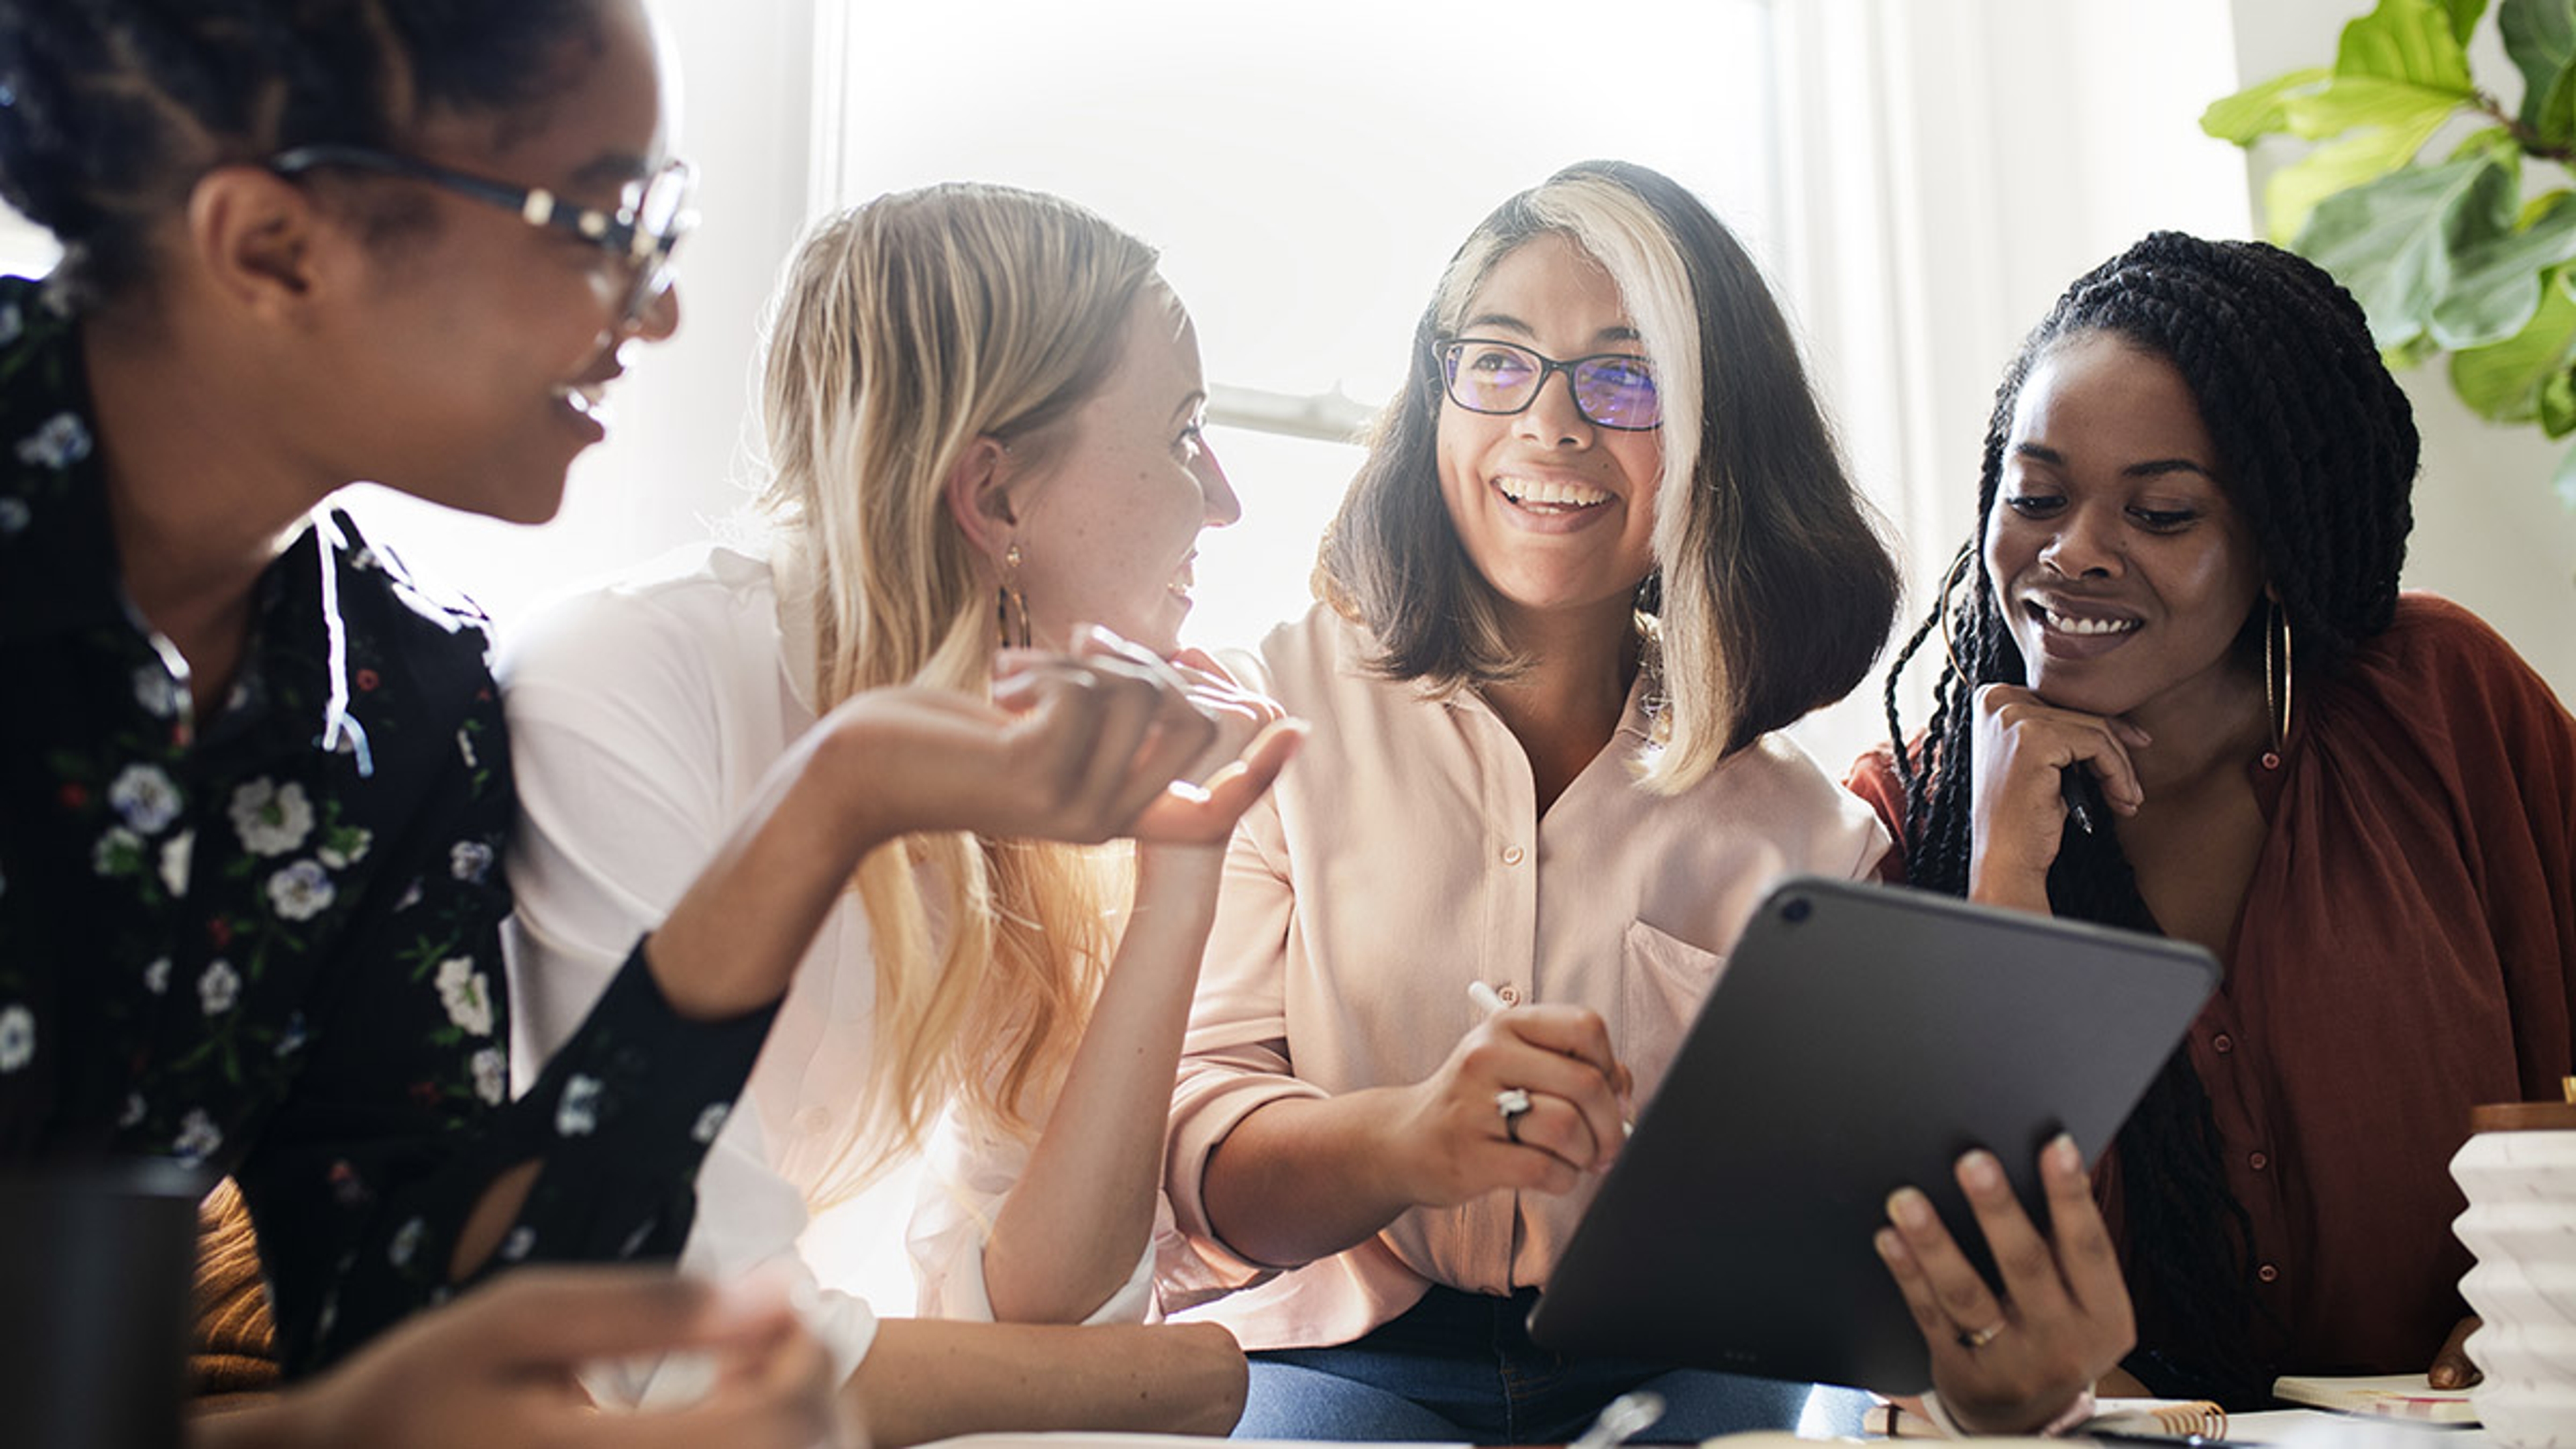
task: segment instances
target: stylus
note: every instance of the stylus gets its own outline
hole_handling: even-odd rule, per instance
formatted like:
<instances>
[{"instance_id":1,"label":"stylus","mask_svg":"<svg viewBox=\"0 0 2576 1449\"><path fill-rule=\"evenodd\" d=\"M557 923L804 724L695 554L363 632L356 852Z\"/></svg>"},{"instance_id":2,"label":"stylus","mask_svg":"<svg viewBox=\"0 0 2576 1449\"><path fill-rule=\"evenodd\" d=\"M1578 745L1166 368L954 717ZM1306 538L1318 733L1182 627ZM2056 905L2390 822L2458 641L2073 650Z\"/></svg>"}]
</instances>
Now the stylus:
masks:
<instances>
[{"instance_id":1,"label":"stylus","mask_svg":"<svg viewBox=\"0 0 2576 1449\"><path fill-rule=\"evenodd\" d=\"M1466 990L1470 1001L1484 1017L1490 1017L1506 1009L1507 1004L1496 989L1481 979L1473 979L1468 982ZM1633 1134L1634 1127L1633 1121L1622 1119L1623 1135Z\"/></svg>"}]
</instances>

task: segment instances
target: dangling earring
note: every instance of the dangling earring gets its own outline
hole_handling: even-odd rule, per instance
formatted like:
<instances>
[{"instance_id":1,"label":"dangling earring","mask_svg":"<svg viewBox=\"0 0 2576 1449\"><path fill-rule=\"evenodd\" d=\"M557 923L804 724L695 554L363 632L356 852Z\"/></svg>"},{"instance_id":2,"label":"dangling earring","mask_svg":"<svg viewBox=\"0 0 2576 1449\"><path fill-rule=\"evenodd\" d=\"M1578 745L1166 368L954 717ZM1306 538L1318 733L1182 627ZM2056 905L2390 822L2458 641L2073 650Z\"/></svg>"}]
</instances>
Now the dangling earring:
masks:
<instances>
[{"instance_id":1,"label":"dangling earring","mask_svg":"<svg viewBox=\"0 0 2576 1449\"><path fill-rule=\"evenodd\" d=\"M2267 771L2280 768L2292 716L2293 669L2291 628L2284 609L2275 599L2269 606L2265 629L2265 690L2271 746L2261 757L2261 764Z\"/></svg>"},{"instance_id":2,"label":"dangling earring","mask_svg":"<svg viewBox=\"0 0 2576 1449\"><path fill-rule=\"evenodd\" d=\"M997 593L997 633L1000 648L1031 648L1033 639L1025 595L1015 584L1017 571L1024 560L1020 546L1015 541L1007 547L1003 557L1003 574Z\"/></svg>"},{"instance_id":3,"label":"dangling earring","mask_svg":"<svg viewBox=\"0 0 2576 1449\"><path fill-rule=\"evenodd\" d=\"M1652 617L1660 615L1662 600L1662 575L1659 567L1650 571L1636 588L1632 601L1632 612Z\"/></svg>"},{"instance_id":4,"label":"dangling earring","mask_svg":"<svg viewBox=\"0 0 2576 1449\"><path fill-rule=\"evenodd\" d=\"M1967 544L1963 544L1952 564L1945 573L1936 600L1936 614L1942 646L1951 671L1963 680L1967 677L1955 647L1951 596L1974 557L1974 540Z\"/></svg>"}]
</instances>

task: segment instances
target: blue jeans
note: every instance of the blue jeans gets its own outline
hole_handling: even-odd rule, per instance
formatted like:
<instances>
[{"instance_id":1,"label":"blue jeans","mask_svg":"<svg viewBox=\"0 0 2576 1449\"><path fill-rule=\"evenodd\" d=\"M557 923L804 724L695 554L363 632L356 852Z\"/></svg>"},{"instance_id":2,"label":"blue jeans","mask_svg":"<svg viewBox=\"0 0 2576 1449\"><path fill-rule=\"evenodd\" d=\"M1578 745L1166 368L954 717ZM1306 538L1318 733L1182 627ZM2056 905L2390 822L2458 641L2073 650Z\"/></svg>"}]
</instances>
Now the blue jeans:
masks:
<instances>
[{"instance_id":1,"label":"blue jeans","mask_svg":"<svg viewBox=\"0 0 2576 1449\"><path fill-rule=\"evenodd\" d=\"M1577 1437L1612 1398L1633 1389L1648 1389L1666 1400L1665 1417L1638 1437L1645 1442L1686 1443L1750 1429L1795 1430L1812 1386L1622 1359L1571 1359L1531 1343L1524 1326L1537 1291L1527 1288L1509 1297L1480 1295L1434 1286L1413 1309L1350 1344L1327 1348L1253 1352L1247 1405L1233 1435L1261 1439L1466 1441L1481 1444L1559 1444ZM1856 1433L1865 1398L1853 1391L1827 1389L1832 1427Z\"/></svg>"}]
</instances>

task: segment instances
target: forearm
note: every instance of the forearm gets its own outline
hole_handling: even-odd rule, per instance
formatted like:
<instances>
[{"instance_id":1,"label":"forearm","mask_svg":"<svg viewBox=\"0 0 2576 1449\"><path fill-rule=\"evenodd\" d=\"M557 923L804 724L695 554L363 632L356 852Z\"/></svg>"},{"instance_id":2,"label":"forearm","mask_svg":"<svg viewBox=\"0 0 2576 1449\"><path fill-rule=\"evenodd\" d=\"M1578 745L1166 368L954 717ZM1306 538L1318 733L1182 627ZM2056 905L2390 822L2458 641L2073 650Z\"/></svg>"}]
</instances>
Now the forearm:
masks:
<instances>
[{"instance_id":1,"label":"forearm","mask_svg":"<svg viewBox=\"0 0 2576 1449\"><path fill-rule=\"evenodd\" d=\"M656 981L676 1011L692 1019L713 1020L739 1015L778 1000L828 911L867 852L900 834L900 824L869 808L876 793L869 769L871 736L861 729L829 727L812 731L771 770L752 809L678 901L645 948Z\"/></svg>"},{"instance_id":2,"label":"forearm","mask_svg":"<svg viewBox=\"0 0 2576 1449\"><path fill-rule=\"evenodd\" d=\"M1407 1109L1404 1089L1376 1088L1326 1098L1288 1097L1265 1104L1240 1121L1209 1155L1200 1186L1206 1213L1219 1238L1235 1253L1254 1262L1284 1267L1301 1265L1363 1243L1420 1200L1403 1184L1390 1130Z\"/></svg>"},{"instance_id":3,"label":"forearm","mask_svg":"<svg viewBox=\"0 0 2576 1449\"><path fill-rule=\"evenodd\" d=\"M844 1389L880 1449L977 1432L1078 1430L1222 1435L1231 1429L1243 1406L1245 1363L1231 1336L1215 1325L1109 1325L1089 1327L890 1319L880 1322L875 1341Z\"/></svg>"},{"instance_id":4,"label":"forearm","mask_svg":"<svg viewBox=\"0 0 2576 1449\"><path fill-rule=\"evenodd\" d=\"M1134 907L1080 1045L1029 1164L1002 1207L983 1257L986 1290L995 1318L1008 1322L1080 1322L1127 1281L1152 1232L1167 1114L1192 992L1213 916L1223 854L1213 849L1168 850L1140 849Z\"/></svg>"}]
</instances>

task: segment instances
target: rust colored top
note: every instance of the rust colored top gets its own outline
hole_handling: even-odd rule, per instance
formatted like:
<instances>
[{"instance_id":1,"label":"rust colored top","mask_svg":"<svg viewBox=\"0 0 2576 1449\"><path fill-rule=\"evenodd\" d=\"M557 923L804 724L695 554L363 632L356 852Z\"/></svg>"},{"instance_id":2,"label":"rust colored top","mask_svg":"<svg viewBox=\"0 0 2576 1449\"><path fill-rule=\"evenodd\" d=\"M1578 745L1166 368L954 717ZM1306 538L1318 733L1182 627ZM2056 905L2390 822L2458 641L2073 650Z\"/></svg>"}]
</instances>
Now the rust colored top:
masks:
<instances>
[{"instance_id":1,"label":"rust colored top","mask_svg":"<svg viewBox=\"0 0 2576 1449\"><path fill-rule=\"evenodd\" d=\"M2389 630L2366 644L2340 677L2299 680L2296 713L2279 768L2247 767L2269 829L2225 957L2226 981L2188 1032L2189 1056L2211 1098L2230 1187L2251 1216L2258 1292L2275 1322L2255 1324L2253 1349L2285 1373L2421 1372L2468 1309L2456 1287L2473 1259L2449 1230L2466 1201L2446 1169L2479 1105L2559 1096L2576 1044L2576 717L2492 629L2455 603L2410 592ZM1846 783L1877 809L1901 844L1902 793L1886 746L1860 759ZM2115 1235L2120 1232L2118 1163L2107 1158L2095 1182Z\"/></svg>"}]
</instances>

